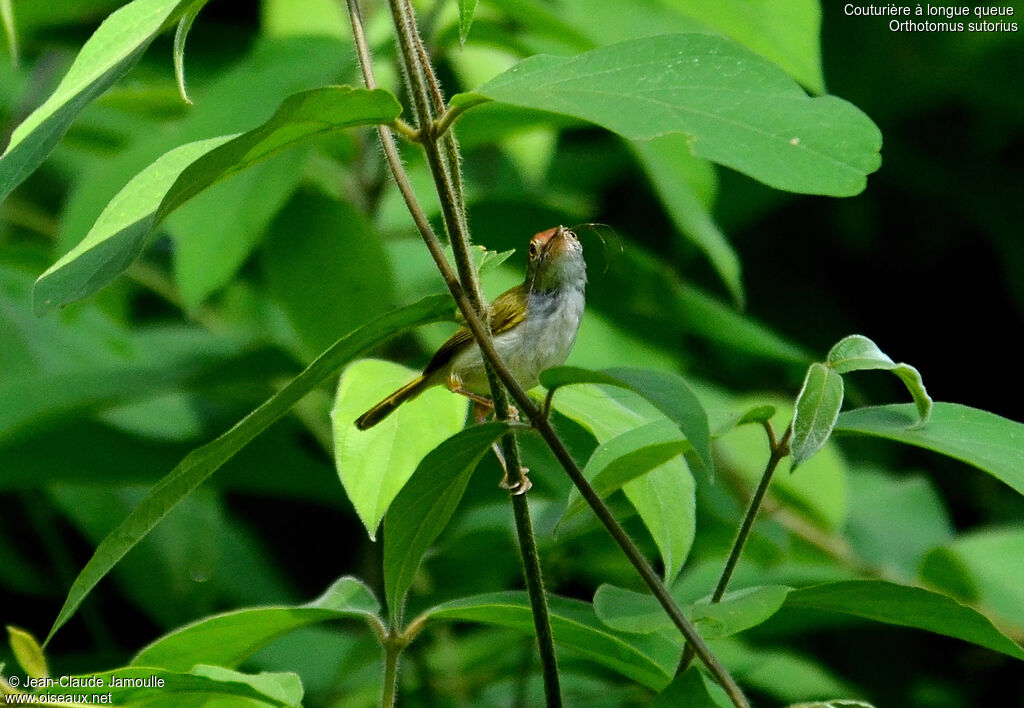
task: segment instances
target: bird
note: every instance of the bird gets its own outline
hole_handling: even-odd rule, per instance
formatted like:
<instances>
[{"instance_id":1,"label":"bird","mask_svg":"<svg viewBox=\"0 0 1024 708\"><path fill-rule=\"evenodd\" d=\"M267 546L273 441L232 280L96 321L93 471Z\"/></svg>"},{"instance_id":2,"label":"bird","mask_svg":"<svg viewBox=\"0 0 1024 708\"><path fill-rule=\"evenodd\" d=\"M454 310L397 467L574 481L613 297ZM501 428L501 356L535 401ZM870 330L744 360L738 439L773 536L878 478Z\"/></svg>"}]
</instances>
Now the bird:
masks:
<instances>
[{"instance_id":1,"label":"bird","mask_svg":"<svg viewBox=\"0 0 1024 708\"><path fill-rule=\"evenodd\" d=\"M564 364L574 344L585 306L586 266L581 242L571 228L557 226L535 234L530 240L525 281L500 294L486 309L495 350L525 391L537 386L542 370ZM489 385L481 352L468 328L463 326L442 344L419 375L369 409L354 422L358 429L366 430L376 425L402 405L432 386L443 385L453 392L467 396L481 406L493 405L488 397Z\"/></svg>"}]
</instances>

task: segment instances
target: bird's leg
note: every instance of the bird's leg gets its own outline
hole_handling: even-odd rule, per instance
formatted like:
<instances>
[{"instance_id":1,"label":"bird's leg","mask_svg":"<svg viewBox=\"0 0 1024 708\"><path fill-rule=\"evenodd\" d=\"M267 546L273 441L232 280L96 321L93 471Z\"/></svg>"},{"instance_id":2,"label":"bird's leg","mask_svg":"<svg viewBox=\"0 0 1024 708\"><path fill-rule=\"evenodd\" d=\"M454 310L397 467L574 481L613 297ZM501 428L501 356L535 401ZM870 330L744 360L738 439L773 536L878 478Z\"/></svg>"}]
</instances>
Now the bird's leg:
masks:
<instances>
[{"instance_id":1,"label":"bird's leg","mask_svg":"<svg viewBox=\"0 0 1024 708\"><path fill-rule=\"evenodd\" d=\"M520 481L517 485L510 482L506 460L498 442L494 442L491 447L503 470L503 478L499 484L500 488L508 490L514 495L520 495L525 493L533 486L527 475L529 471L527 467L520 467ZM451 391L465 396L473 401L473 416L478 424L484 422L494 409L494 405L491 399L469 391L463 388L458 381L451 379L448 386ZM508 406L509 419L515 422L519 422L519 412L514 406Z\"/></svg>"},{"instance_id":2,"label":"bird's leg","mask_svg":"<svg viewBox=\"0 0 1024 708\"><path fill-rule=\"evenodd\" d=\"M464 396L474 402L474 418L478 424L484 422L494 409L493 401L489 398L472 392L462 387L461 382L453 378L449 380L448 385L449 390L453 392ZM513 422L520 422L518 409L514 406L508 404L508 419Z\"/></svg>"},{"instance_id":3,"label":"bird's leg","mask_svg":"<svg viewBox=\"0 0 1024 708\"><path fill-rule=\"evenodd\" d=\"M503 477L499 484L500 488L507 490L513 495L517 496L524 494L532 488L532 483L528 477L529 469L521 466L519 469L519 475L520 481L514 484L510 481L507 464L499 442L493 442L492 448L503 470Z\"/></svg>"}]
</instances>

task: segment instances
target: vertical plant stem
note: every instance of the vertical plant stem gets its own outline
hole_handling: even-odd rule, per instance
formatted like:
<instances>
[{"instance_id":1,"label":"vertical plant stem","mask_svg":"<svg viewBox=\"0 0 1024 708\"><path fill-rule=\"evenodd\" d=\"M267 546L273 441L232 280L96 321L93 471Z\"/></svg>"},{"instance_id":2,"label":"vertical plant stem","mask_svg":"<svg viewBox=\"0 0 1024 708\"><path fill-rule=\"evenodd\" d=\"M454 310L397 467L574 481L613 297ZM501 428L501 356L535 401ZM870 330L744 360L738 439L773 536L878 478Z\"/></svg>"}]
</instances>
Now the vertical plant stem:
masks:
<instances>
[{"instance_id":1,"label":"vertical plant stem","mask_svg":"<svg viewBox=\"0 0 1024 708\"><path fill-rule=\"evenodd\" d=\"M770 421L765 421L764 425L769 443L770 455L758 485L753 494L732 546L721 575L711 598L712 603L720 602L726 591L736 566L751 532L754 522L761 507L775 471L780 461L789 454L789 443L792 427L787 428L781 440L777 439L774 429ZM686 670L694 657L694 651L690 644L686 645L677 672L681 673Z\"/></svg>"},{"instance_id":2,"label":"vertical plant stem","mask_svg":"<svg viewBox=\"0 0 1024 708\"><path fill-rule=\"evenodd\" d=\"M524 569L524 575L530 600L539 649L544 682L546 705L551 707L562 706L554 644L539 557L527 501L525 494L510 494L511 498Z\"/></svg>"},{"instance_id":3,"label":"vertical plant stem","mask_svg":"<svg viewBox=\"0 0 1024 708\"><path fill-rule=\"evenodd\" d=\"M390 631L383 644L384 656L384 676L381 699L381 708L392 708L395 704L397 696L398 665L400 655L405 644L396 640Z\"/></svg>"}]
</instances>

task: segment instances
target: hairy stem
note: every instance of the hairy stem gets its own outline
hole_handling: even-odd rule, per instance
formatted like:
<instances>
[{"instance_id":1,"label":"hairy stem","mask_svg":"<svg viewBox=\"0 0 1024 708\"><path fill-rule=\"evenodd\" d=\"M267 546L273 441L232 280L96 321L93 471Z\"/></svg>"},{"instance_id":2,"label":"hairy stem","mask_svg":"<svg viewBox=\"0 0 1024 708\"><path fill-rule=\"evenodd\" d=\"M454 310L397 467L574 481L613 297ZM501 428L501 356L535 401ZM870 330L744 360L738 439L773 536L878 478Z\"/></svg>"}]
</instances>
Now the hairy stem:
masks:
<instances>
[{"instance_id":1,"label":"hairy stem","mask_svg":"<svg viewBox=\"0 0 1024 708\"><path fill-rule=\"evenodd\" d=\"M390 708L395 705L397 696L398 663L400 655L405 646L404 642L396 641L393 635L389 634L383 643L384 657L384 677L380 704L382 708Z\"/></svg>"}]
</instances>

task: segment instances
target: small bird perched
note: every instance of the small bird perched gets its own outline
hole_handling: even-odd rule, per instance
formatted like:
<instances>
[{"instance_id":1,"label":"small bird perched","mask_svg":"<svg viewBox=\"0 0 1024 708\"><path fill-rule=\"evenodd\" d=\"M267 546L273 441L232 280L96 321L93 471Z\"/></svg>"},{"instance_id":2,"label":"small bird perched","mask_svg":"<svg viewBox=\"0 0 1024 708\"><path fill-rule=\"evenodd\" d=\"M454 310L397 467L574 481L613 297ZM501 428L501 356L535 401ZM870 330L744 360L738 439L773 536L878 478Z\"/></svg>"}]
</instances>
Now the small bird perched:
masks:
<instances>
[{"instance_id":1,"label":"small bird perched","mask_svg":"<svg viewBox=\"0 0 1024 708\"><path fill-rule=\"evenodd\" d=\"M525 390L538 386L541 371L564 363L574 343L584 309L585 300L586 268L581 245L575 233L566 227L560 226L535 234L530 241L527 270L524 282L504 292L489 305L487 313L495 348L515 378ZM481 353L469 329L462 327L441 346L418 377L379 402L356 420L356 426L363 431L377 424L401 405L432 386L441 384L482 404L488 404L489 385Z\"/></svg>"}]
</instances>

